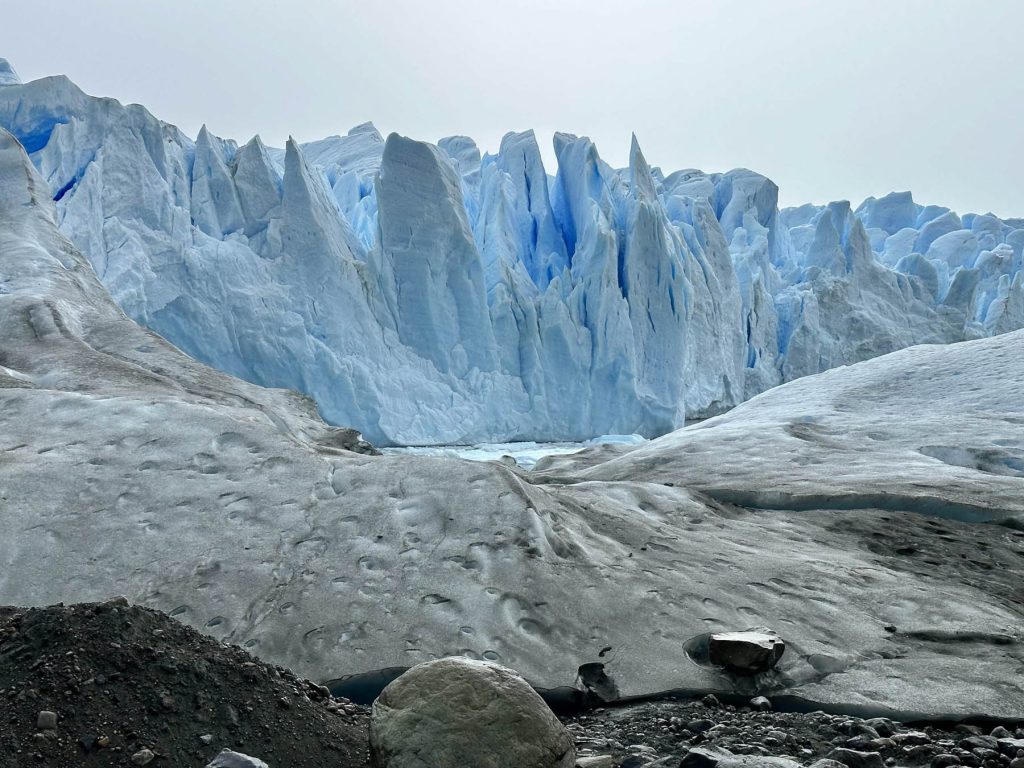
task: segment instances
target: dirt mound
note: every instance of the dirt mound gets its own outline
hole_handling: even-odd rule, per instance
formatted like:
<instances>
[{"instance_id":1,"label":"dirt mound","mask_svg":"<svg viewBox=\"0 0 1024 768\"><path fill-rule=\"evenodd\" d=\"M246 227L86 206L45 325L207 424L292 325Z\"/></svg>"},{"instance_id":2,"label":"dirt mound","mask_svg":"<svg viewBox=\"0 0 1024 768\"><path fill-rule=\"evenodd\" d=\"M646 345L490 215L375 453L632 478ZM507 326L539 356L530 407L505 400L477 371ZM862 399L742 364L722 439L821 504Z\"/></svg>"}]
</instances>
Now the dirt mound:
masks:
<instances>
[{"instance_id":1,"label":"dirt mound","mask_svg":"<svg viewBox=\"0 0 1024 768\"><path fill-rule=\"evenodd\" d=\"M297 677L288 670L263 663L237 647L224 645L156 611L132 605L121 598L104 603L38 608L0 608L0 766L132 766L154 754L149 766L204 766L225 747L262 759L275 768L363 768L368 765L367 709L330 696L325 688ZM40 712L56 713L56 728L49 728L51 717Z\"/></svg>"}]
</instances>

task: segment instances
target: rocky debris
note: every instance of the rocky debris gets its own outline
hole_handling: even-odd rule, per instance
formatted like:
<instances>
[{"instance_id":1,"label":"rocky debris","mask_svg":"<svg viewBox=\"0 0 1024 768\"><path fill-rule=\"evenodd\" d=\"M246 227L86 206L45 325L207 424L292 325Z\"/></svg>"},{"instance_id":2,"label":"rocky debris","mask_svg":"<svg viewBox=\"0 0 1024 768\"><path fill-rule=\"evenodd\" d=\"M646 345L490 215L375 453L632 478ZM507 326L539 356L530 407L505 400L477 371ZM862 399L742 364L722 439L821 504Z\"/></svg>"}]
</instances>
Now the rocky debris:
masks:
<instances>
[{"instance_id":1,"label":"rocky debris","mask_svg":"<svg viewBox=\"0 0 1024 768\"><path fill-rule=\"evenodd\" d=\"M245 754L225 749L206 766L206 768L269 768L268 764L263 761Z\"/></svg>"},{"instance_id":2,"label":"rocky debris","mask_svg":"<svg viewBox=\"0 0 1024 768\"><path fill-rule=\"evenodd\" d=\"M708 654L711 663L737 675L752 675L764 672L773 667L785 653L785 642L773 631L766 628L758 628L739 632L712 633L708 641Z\"/></svg>"},{"instance_id":3,"label":"rocky debris","mask_svg":"<svg viewBox=\"0 0 1024 768\"><path fill-rule=\"evenodd\" d=\"M0 608L0 764L3 768L42 767L205 766L226 748L257 755L276 768L367 768L368 709L333 697L321 685L299 678L288 670L263 663L241 649L206 637L160 612L128 604L124 597L102 603L36 608ZM288 709L275 704L280 698L289 701Z\"/></svg>"},{"instance_id":4,"label":"rocky debris","mask_svg":"<svg viewBox=\"0 0 1024 768\"><path fill-rule=\"evenodd\" d=\"M751 708L758 711L770 711L772 707L771 701L766 697L762 696L758 696L750 700Z\"/></svg>"},{"instance_id":5,"label":"rocky debris","mask_svg":"<svg viewBox=\"0 0 1024 768\"><path fill-rule=\"evenodd\" d=\"M576 768L613 768L614 764L613 758L609 755L596 755L598 756L580 757L576 759Z\"/></svg>"},{"instance_id":6,"label":"rocky debris","mask_svg":"<svg viewBox=\"0 0 1024 768\"><path fill-rule=\"evenodd\" d=\"M387 686L372 706L370 737L371 762L377 768L430 768L434 766L486 765L492 768L571 768L576 764L572 738L537 693L514 671L493 663L453 657L423 663L414 667Z\"/></svg>"},{"instance_id":7,"label":"rocky debris","mask_svg":"<svg viewBox=\"0 0 1024 768\"><path fill-rule=\"evenodd\" d=\"M578 760L610 754L614 768L677 768L685 758L688 768L714 765L720 768L754 767L739 758L751 758L758 765L776 765L777 758L813 768L877 768L896 765L916 768L963 766L970 768L1024 768L1024 764L1013 765L1013 760L1024 759L1024 750L1018 758L1016 741L1024 737L1024 731L1000 726L989 734L973 726L951 731L931 726L907 725L885 718L866 719L817 712L799 713L759 710L755 707L710 702L705 698L656 701L594 710L564 720L575 742ZM980 742L966 741L980 737L997 740L999 752L985 751ZM959 746L964 743L976 745L970 750Z\"/></svg>"}]
</instances>

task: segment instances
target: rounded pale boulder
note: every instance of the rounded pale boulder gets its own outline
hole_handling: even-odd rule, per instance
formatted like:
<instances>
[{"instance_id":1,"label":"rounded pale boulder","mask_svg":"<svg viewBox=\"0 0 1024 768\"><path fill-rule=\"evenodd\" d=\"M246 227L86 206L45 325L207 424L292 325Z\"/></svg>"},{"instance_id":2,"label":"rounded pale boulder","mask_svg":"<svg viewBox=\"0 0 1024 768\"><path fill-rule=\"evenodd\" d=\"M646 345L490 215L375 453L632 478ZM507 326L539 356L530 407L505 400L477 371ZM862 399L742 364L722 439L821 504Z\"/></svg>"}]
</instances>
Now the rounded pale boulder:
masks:
<instances>
[{"instance_id":1,"label":"rounded pale boulder","mask_svg":"<svg viewBox=\"0 0 1024 768\"><path fill-rule=\"evenodd\" d=\"M411 669L388 685L372 705L370 728L371 761L375 768L450 768L454 766L473 766L477 768L573 768L575 761L573 740L539 695L514 671L493 663L453 657L423 663Z\"/></svg>"}]
</instances>

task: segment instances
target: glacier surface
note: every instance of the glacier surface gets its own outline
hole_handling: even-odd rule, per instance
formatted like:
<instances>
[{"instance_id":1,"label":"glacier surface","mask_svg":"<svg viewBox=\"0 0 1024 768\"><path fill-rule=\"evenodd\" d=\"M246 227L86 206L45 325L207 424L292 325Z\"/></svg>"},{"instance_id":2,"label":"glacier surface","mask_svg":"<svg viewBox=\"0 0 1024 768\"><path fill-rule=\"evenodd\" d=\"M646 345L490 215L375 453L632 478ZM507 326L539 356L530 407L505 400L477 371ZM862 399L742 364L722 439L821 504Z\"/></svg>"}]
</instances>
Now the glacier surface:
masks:
<instances>
[{"instance_id":1,"label":"glacier surface","mask_svg":"<svg viewBox=\"0 0 1024 768\"><path fill-rule=\"evenodd\" d=\"M779 210L777 187L748 169L712 174L651 168L634 138L628 168L615 169L603 162L591 140L564 134L554 136L557 172L549 176L532 132L506 134L496 154L484 154L466 137L443 138L436 146L395 135L384 139L370 123L316 142L270 149L257 137L241 146L202 130L195 141L138 106L86 95L64 76L22 84L5 60L0 63L0 125L18 137L49 187L61 229L89 259L103 284L127 314L201 361L257 384L294 389L313 397L328 422L356 427L381 446L586 439L603 434L663 435L691 419L717 414L776 384L920 343L946 343L997 334L1024 326L1021 266L1024 222L918 205L907 192L868 200L855 210L846 202Z\"/></svg>"},{"instance_id":2,"label":"glacier surface","mask_svg":"<svg viewBox=\"0 0 1024 768\"><path fill-rule=\"evenodd\" d=\"M581 663L603 662L625 696L681 687L729 690L741 684L689 658L686 644L708 632L768 625L780 631L789 649L764 692L909 712L1024 718L1024 556L1023 331L949 346L917 347L784 385L714 419L641 445L607 445L541 461L532 473L501 463L437 457L367 455L349 431L323 424L312 401L291 391L260 388L202 365L122 313L76 247L58 231L51 192L15 139L0 129L0 564L0 603L26 605L127 596L310 677L327 679L454 654L501 661L547 687L572 684Z\"/></svg>"}]
</instances>

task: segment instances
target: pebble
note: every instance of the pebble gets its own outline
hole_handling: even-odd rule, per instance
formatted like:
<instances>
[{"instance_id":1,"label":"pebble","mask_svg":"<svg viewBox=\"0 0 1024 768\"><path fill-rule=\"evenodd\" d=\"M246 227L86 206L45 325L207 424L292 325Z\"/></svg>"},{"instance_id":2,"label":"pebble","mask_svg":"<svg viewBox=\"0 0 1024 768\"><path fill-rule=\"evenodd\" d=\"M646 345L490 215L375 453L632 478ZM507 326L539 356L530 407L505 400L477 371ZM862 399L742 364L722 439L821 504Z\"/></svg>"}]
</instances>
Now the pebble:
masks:
<instances>
[{"instance_id":1,"label":"pebble","mask_svg":"<svg viewBox=\"0 0 1024 768\"><path fill-rule=\"evenodd\" d=\"M38 713L37 720L37 728L41 730L55 730L57 727L57 714L51 711L43 710Z\"/></svg>"},{"instance_id":2,"label":"pebble","mask_svg":"<svg viewBox=\"0 0 1024 768\"><path fill-rule=\"evenodd\" d=\"M892 721L886 718L873 718L865 721L866 725L872 728L882 737L892 737L896 732L896 726Z\"/></svg>"},{"instance_id":3,"label":"pebble","mask_svg":"<svg viewBox=\"0 0 1024 768\"><path fill-rule=\"evenodd\" d=\"M880 754L876 752L863 752L855 750L843 748L836 748L829 755L830 758L842 763L849 768L883 768L884 762Z\"/></svg>"},{"instance_id":4,"label":"pebble","mask_svg":"<svg viewBox=\"0 0 1024 768\"><path fill-rule=\"evenodd\" d=\"M143 748L131 756L131 762L136 765L141 766L147 765L154 760L155 754L147 748Z\"/></svg>"},{"instance_id":5,"label":"pebble","mask_svg":"<svg viewBox=\"0 0 1024 768\"><path fill-rule=\"evenodd\" d=\"M698 719L688 722L685 728L693 733L701 733L708 730L716 724L709 719Z\"/></svg>"},{"instance_id":6,"label":"pebble","mask_svg":"<svg viewBox=\"0 0 1024 768\"><path fill-rule=\"evenodd\" d=\"M576 768L613 768L613 760L611 755L598 755L596 756L578 757L576 761Z\"/></svg>"}]
</instances>

